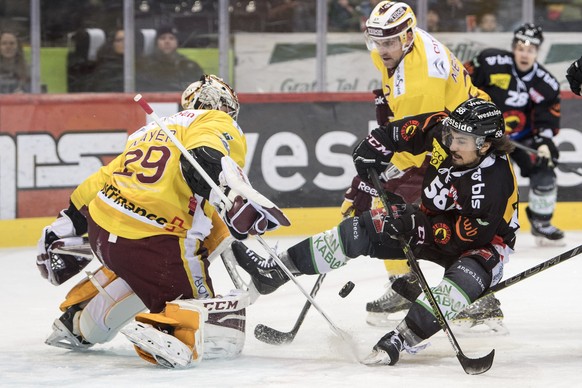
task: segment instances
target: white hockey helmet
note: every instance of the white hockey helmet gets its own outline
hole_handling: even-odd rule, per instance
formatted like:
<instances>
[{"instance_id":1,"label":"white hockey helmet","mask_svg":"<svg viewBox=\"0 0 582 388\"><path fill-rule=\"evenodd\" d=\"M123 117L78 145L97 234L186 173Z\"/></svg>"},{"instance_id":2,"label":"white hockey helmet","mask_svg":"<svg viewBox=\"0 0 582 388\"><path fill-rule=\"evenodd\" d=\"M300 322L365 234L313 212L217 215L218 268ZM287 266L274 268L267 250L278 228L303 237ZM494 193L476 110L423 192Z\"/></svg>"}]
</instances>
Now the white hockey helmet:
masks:
<instances>
[{"instance_id":1,"label":"white hockey helmet","mask_svg":"<svg viewBox=\"0 0 582 388\"><path fill-rule=\"evenodd\" d=\"M386 40L398 37L402 46L403 51L408 50L412 44L414 39L414 31L417 25L417 21L414 13L409 5L403 2L381 1L373 10L366 22L365 34L367 47L370 51L376 49L375 40ZM413 37L411 41L407 44L406 35L408 31L412 31Z\"/></svg>"},{"instance_id":2,"label":"white hockey helmet","mask_svg":"<svg viewBox=\"0 0 582 388\"><path fill-rule=\"evenodd\" d=\"M230 110L226 112L236 120L237 119L240 107L237 95L231 87L220 78L214 75L203 75L199 80L189 85L182 94L181 103L183 109L221 110L224 105Z\"/></svg>"}]
</instances>

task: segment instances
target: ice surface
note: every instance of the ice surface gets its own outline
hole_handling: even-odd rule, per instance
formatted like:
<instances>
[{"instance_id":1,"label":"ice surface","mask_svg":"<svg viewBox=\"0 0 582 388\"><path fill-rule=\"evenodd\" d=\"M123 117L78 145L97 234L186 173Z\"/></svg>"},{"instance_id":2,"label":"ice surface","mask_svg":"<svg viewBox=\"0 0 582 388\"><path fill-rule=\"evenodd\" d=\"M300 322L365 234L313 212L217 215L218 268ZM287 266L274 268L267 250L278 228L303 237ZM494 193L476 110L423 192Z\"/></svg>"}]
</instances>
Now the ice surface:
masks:
<instances>
[{"instance_id":1,"label":"ice surface","mask_svg":"<svg viewBox=\"0 0 582 388\"><path fill-rule=\"evenodd\" d=\"M366 355L379 338L394 327L378 328L365 324L365 303L382 295L387 278L381 261L360 257L327 276L316 300L335 325L352 335L357 347L357 356L331 330L319 313L312 308L294 341L289 345L274 346L257 341L252 334L255 324L262 323L282 331L290 331L306 299L291 281L273 294L261 297L247 310L247 341L242 355L235 360L203 361L198 367L186 370L168 370L145 363L135 354L129 342L121 334L108 344L96 346L82 354L44 345L44 340L50 332L52 321L60 315L58 306L72 285L80 279L79 275L60 287L54 287L40 276L35 265L35 248L0 249L0 291L4 317L0 321L0 386L41 386L126 387L130 386L191 387L399 387L579 387L582 368L582 308L579 302L582 291L582 254L508 288L498 294L510 334L505 336L476 335L456 337L467 357L480 357L495 349L495 361L490 371L477 377L464 374L446 337L441 331L431 339L431 346L415 356L403 354L398 365L391 367L367 367L356 362L354 358ZM581 244L582 232L569 232L565 235L569 246L558 248L537 248L528 232L519 234L516 253L506 267L506 278ZM217 291L226 293L232 286L221 263L216 261L211 268ZM443 270L431 263L420 262L431 286L438 283ZM344 300L337 294L348 280L355 282L355 288ZM278 240L266 239L273 246L278 243L280 249L295 244L297 237ZM316 276L303 276L297 279L309 291L316 280ZM257 241L249 241L252 247L260 249ZM94 269L98 265L94 261L87 269Z\"/></svg>"}]
</instances>

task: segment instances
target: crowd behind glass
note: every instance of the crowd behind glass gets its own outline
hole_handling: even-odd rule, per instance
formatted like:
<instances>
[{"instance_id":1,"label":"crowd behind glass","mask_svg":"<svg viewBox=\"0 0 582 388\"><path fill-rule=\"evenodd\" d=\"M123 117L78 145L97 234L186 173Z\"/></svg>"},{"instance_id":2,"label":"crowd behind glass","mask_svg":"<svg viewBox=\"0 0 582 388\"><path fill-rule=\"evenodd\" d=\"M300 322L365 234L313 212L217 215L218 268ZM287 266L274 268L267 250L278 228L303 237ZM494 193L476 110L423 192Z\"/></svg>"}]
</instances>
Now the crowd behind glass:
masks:
<instances>
[{"instance_id":1,"label":"crowd behind glass","mask_svg":"<svg viewBox=\"0 0 582 388\"><path fill-rule=\"evenodd\" d=\"M118 0L41 0L41 35L42 47L67 47L67 92L123 92L123 71L124 39L122 2ZM136 48L136 91L181 91L184 85L206 70L193 58L179 54L182 48L218 48L218 0L135 0ZM521 0L492 0L485 2L478 0L427 0L428 4L424 29L430 32L498 32L511 31L521 23ZM271 33L316 32L316 0L229 0L230 33L242 32ZM30 92L30 66L24 48L30 47L30 2L19 0L0 0L0 94ZM542 25L545 31L582 32L582 0L534 0L534 22ZM359 32L378 0L327 0L327 32ZM414 9L418 0L407 1Z\"/></svg>"}]
</instances>

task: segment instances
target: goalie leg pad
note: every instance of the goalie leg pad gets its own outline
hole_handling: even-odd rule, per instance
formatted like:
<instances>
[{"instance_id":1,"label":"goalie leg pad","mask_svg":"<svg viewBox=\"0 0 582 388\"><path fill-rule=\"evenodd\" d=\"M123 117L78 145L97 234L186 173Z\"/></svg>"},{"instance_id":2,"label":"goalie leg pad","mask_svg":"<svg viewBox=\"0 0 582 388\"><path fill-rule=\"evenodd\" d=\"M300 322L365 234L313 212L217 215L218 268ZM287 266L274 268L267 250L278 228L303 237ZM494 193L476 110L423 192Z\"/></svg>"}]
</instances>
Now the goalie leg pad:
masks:
<instances>
[{"instance_id":1,"label":"goalie leg pad","mask_svg":"<svg viewBox=\"0 0 582 388\"><path fill-rule=\"evenodd\" d=\"M91 300L83 310L80 317L79 326L80 332L84 339L92 344L109 342L119 331L123 327L139 313L145 309L145 305L121 278L118 278L104 288L104 292L101 292Z\"/></svg>"},{"instance_id":2,"label":"goalie leg pad","mask_svg":"<svg viewBox=\"0 0 582 388\"><path fill-rule=\"evenodd\" d=\"M200 300L176 300L166 303L166 307L162 313L144 313L136 315L136 321L120 331L139 349L138 354L147 361L155 360L157 364L169 368L187 367L200 362L204 351L204 323L208 317L208 313ZM143 352L150 354L144 358Z\"/></svg>"},{"instance_id":3,"label":"goalie leg pad","mask_svg":"<svg viewBox=\"0 0 582 388\"><path fill-rule=\"evenodd\" d=\"M246 309L250 304L250 296L249 292L241 290L231 290L230 293L224 296L211 299L201 300L208 311L208 320L205 325L204 356L205 359L231 359L236 357L242 352L245 341L246 317Z\"/></svg>"}]
</instances>

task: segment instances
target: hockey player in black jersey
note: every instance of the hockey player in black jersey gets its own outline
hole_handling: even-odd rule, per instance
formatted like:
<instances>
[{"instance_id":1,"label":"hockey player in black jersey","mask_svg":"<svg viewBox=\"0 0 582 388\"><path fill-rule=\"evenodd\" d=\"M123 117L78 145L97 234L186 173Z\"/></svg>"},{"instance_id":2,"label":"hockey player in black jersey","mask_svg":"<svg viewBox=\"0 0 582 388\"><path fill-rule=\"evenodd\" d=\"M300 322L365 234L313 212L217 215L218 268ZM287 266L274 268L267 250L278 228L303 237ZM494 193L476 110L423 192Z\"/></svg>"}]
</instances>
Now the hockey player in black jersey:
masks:
<instances>
[{"instance_id":1,"label":"hockey player in black jersey","mask_svg":"<svg viewBox=\"0 0 582 388\"><path fill-rule=\"evenodd\" d=\"M541 65L536 61L539 48L543 41L542 27L527 23L515 29L511 52L497 49L486 49L471 61L465 64L475 85L489 94L492 100L503 112L508 133L511 139L537 151L535 156L517 147L510 157L519 165L521 175L530 179L529 204L526 211L536 243L540 246L565 246L564 232L551 224L557 199L557 187L555 169L559 155L559 152L553 141L553 136L558 133L560 126L560 93L559 82Z\"/></svg>"},{"instance_id":2,"label":"hockey player in black jersey","mask_svg":"<svg viewBox=\"0 0 582 388\"><path fill-rule=\"evenodd\" d=\"M569 83L571 91L577 95L581 95L582 79L582 57L572 63L567 70L566 77Z\"/></svg>"},{"instance_id":3,"label":"hockey player in black jersey","mask_svg":"<svg viewBox=\"0 0 582 388\"><path fill-rule=\"evenodd\" d=\"M343 266L351 259L364 255L392 259L403 257L403 251L397 236L404 236L409 242L416 257L437 263L445 268L444 279L432 290L446 319L451 321L462 310L482 295L501 279L503 266L514 246L518 224L518 191L514 172L508 154L515 147L504 134L505 126L502 113L493 103L475 98L460 104L449 116L444 112L430 113L398 120L376 129L354 149L353 156L357 172L362 179L368 180L368 170L372 168L382 173L396 151L406 151L417 155L431 151L432 157L424 178L420 208L407 204L392 205L395 216L389 216L383 208L364 212L361 216L344 219L338 226L302 241L280 254L281 261L295 274L321 274ZM422 342L437 332L440 328L426 299L416 290L407 289L404 295L414 301L404 320L376 344L372 353L365 362L372 365L392 365L397 362L401 351L414 353L423 348ZM241 243L235 242L232 247L238 262L251 276L259 292L266 294L274 291L289 279L277 264L261 257Z\"/></svg>"}]
</instances>

